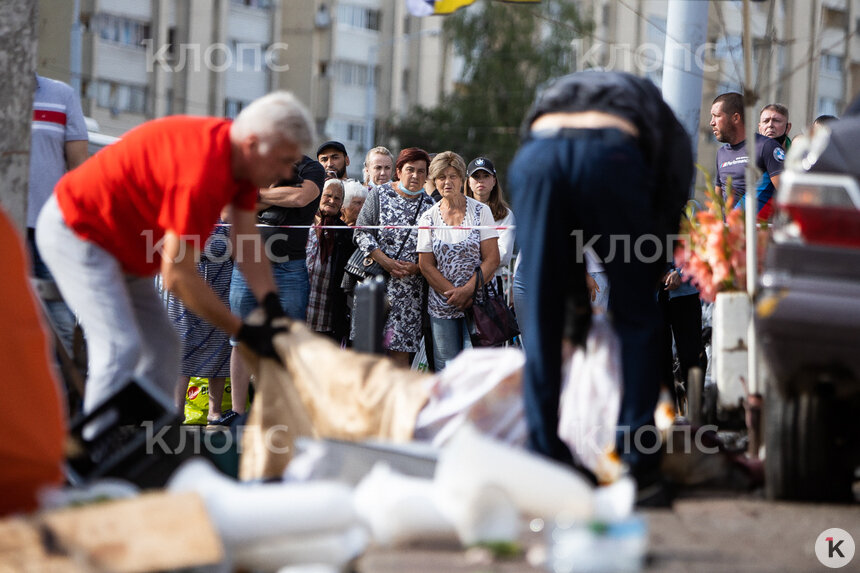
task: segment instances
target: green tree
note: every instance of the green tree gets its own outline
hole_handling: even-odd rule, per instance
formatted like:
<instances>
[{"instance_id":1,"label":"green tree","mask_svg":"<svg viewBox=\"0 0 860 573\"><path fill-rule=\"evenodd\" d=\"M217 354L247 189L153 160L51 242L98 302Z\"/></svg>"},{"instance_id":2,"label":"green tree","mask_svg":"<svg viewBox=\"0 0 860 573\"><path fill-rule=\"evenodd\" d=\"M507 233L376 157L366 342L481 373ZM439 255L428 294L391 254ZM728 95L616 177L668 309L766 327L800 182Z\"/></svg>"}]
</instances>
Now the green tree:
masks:
<instances>
[{"instance_id":1,"label":"green tree","mask_svg":"<svg viewBox=\"0 0 860 573\"><path fill-rule=\"evenodd\" d=\"M520 125L540 85L550 79L573 71L574 64L571 57L571 42L589 32L591 27L582 20L573 0L545 0L538 4L507 4L500 2L479 2L446 18L444 26L445 37L453 44L456 53L464 58L464 73L454 92L435 108L415 108L391 125L391 135L397 138L401 148L416 146L435 152L449 149L458 152L467 161L479 155L486 155L494 161L500 174L504 174L518 146Z\"/></svg>"}]
</instances>

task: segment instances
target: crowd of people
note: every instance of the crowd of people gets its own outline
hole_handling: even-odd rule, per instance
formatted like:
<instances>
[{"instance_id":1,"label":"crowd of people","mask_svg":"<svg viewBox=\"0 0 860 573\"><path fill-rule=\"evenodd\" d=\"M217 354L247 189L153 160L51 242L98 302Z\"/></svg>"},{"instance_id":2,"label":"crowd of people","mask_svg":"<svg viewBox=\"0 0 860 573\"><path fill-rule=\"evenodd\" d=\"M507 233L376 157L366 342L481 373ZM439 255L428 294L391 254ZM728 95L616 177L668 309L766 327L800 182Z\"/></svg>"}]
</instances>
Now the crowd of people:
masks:
<instances>
[{"instance_id":1,"label":"crowd of people","mask_svg":"<svg viewBox=\"0 0 860 573\"><path fill-rule=\"evenodd\" d=\"M377 266L386 278L389 307L384 326L384 349L395 362L407 368L416 353L426 351L432 369L440 370L471 344L466 319L480 277L496 282L519 249L512 291L526 355L523 389L531 450L577 465L557 434L563 341L583 346L593 312L608 312L621 341L624 392L618 426L628 433L651 423L661 383L670 385L673 337L683 372L702 363L701 308L696 289L677 267L646 252L641 259L608 258L612 237L667 237L675 233L694 178L690 139L652 83L628 74L596 71L568 75L545 87L525 117L522 146L509 169L513 210L508 204L491 157L465 159L452 150L434 153L412 146L395 156L384 146L367 151L360 182L346 176L350 158L341 141L323 142L313 158L301 153L313 140L313 121L305 107L289 94L277 91L245 107L236 119L172 117L148 122L59 180L30 235L84 329L90 349L85 411L92 411L118 381L133 376L155 381L182 403L190 376L210 378L210 424L230 425L245 411L251 374L235 347L241 342L260 355L276 356L272 338L281 329L276 320L287 315L346 348L358 337L353 293L359 278L347 268L357 255L365 267ZM742 96L731 93L716 98L710 111L712 130L723 146L717 154L715 185L740 197L754 185L744 185L745 145ZM765 175L755 187L762 219L768 219L789 138L788 109L774 103L762 109L755 158ZM655 456L625 447L620 433L618 449L641 485L657 472ZM220 411L226 377L232 384L232 410ZM245 321L257 306L264 310L263 325ZM150 286L157 272L164 290L160 299ZM578 253L574 230L593 248ZM189 240L199 257L182 256Z\"/></svg>"},{"instance_id":2,"label":"crowd of people","mask_svg":"<svg viewBox=\"0 0 860 573\"><path fill-rule=\"evenodd\" d=\"M257 205L266 251L274 271L279 297L286 315L305 322L311 329L348 348L358 335L352 316L363 311L352 307L358 278L346 272L348 260L357 249L363 259L376 263L384 272L389 305L384 328L384 347L391 359L407 368L421 349L432 357L431 370L440 370L464 348L471 346L464 313L471 303L477 280L476 266L489 281L501 275L500 264L509 265L514 249L514 217L506 202L491 159L478 156L467 165L461 156L449 150L432 156L420 148L403 149L396 159L386 147L371 148L364 161L363 182L346 177L350 159L343 143L330 140L318 147L316 161L306 156L297 164L295 180L278 182L260 191ZM170 293L164 292L169 314L182 339L182 367L175 400L181 404L190 376L210 378L209 423L229 425L245 410L249 374L235 349ZM257 305L240 272L223 253L230 225L216 226L198 264L198 271L238 316L245 317ZM304 241L303 258L276 247L279 236L292 232L285 242L294 246ZM221 399L227 374L231 378L233 409L221 412ZM286 265L293 265L296 279L291 282L277 278ZM431 182L438 199L427 193L427 182ZM296 191L280 191L276 198L272 189L292 188ZM473 230L460 230L461 226L480 226ZM224 224L228 215L223 213L218 223Z\"/></svg>"}]
</instances>

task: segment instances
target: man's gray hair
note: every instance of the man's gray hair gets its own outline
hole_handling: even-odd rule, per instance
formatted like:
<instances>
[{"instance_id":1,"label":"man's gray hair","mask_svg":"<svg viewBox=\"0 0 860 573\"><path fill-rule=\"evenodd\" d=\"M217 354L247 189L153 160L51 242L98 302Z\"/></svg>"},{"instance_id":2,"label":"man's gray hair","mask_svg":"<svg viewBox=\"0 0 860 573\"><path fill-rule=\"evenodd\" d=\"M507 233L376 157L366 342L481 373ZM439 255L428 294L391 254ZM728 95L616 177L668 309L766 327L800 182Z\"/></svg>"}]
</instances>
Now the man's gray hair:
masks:
<instances>
[{"instance_id":1,"label":"man's gray hair","mask_svg":"<svg viewBox=\"0 0 860 573\"><path fill-rule=\"evenodd\" d=\"M261 140L261 153L266 153L269 145L283 141L295 143L302 149L309 147L315 139L314 122L308 109L292 93L284 91L276 91L255 100L241 111L234 121L233 128L240 139L255 133Z\"/></svg>"},{"instance_id":2,"label":"man's gray hair","mask_svg":"<svg viewBox=\"0 0 860 573\"><path fill-rule=\"evenodd\" d=\"M354 198L361 197L366 198L368 194L367 188L358 181L350 180L344 183L344 192L343 207L345 208L349 206Z\"/></svg>"}]
</instances>

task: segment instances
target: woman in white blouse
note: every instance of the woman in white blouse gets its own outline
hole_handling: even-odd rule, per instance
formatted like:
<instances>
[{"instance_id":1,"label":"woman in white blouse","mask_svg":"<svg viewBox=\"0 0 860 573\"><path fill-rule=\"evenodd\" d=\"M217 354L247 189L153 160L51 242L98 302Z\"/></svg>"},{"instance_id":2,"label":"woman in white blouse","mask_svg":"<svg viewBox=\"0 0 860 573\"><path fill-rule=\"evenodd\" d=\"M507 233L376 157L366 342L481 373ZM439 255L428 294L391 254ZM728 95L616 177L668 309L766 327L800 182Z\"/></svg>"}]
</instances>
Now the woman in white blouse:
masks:
<instances>
[{"instance_id":1,"label":"woman in white blouse","mask_svg":"<svg viewBox=\"0 0 860 573\"><path fill-rule=\"evenodd\" d=\"M515 236L515 218L504 197L496 176L496 171L492 162L487 157L477 157L470 162L467 169L467 175L468 179L465 188L465 196L473 198L489 206L496 226L509 226L511 228L499 230L498 246L500 255L499 267L495 273L499 278L506 272L511 260L514 248Z\"/></svg>"},{"instance_id":2,"label":"woman in white blouse","mask_svg":"<svg viewBox=\"0 0 860 573\"><path fill-rule=\"evenodd\" d=\"M498 233L493 229L494 221L490 207L463 194L466 166L462 158L454 152L446 151L435 156L429 167L429 176L442 196L441 200L419 218L419 225L439 228L419 230L417 251L419 255L419 267L430 286L428 309L431 327L435 369L439 371L464 348L471 346L463 310L471 306L476 280L476 267L480 266L484 277L492 277L499 264ZM448 229L448 227L483 226L483 229Z\"/></svg>"}]
</instances>

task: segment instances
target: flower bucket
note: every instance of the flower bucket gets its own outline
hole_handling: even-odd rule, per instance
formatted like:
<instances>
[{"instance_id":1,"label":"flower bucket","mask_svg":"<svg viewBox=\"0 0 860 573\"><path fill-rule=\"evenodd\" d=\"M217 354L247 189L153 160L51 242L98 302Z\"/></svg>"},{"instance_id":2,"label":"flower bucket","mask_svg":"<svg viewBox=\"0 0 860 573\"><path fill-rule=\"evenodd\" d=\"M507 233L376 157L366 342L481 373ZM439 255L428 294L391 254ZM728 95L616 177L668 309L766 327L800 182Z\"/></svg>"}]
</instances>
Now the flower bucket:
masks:
<instances>
[{"instance_id":1,"label":"flower bucket","mask_svg":"<svg viewBox=\"0 0 860 573\"><path fill-rule=\"evenodd\" d=\"M751 318L751 304L748 294L744 292L722 292L717 294L713 312L713 327L712 350L714 362L714 371L718 392L718 407L722 410L731 410L742 408L745 395L743 380L748 379L748 330Z\"/></svg>"}]
</instances>

